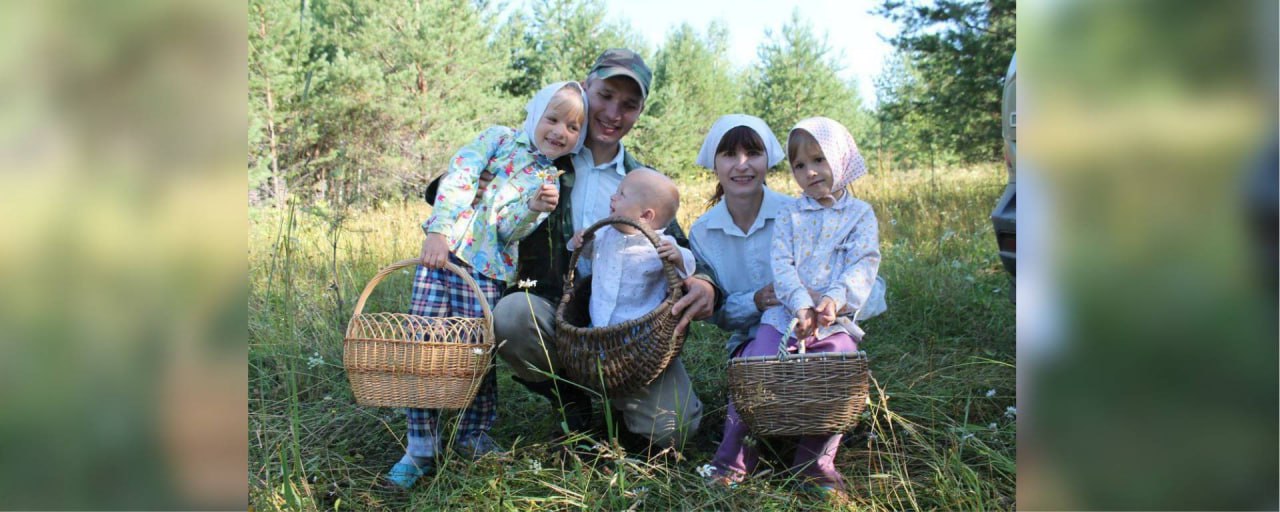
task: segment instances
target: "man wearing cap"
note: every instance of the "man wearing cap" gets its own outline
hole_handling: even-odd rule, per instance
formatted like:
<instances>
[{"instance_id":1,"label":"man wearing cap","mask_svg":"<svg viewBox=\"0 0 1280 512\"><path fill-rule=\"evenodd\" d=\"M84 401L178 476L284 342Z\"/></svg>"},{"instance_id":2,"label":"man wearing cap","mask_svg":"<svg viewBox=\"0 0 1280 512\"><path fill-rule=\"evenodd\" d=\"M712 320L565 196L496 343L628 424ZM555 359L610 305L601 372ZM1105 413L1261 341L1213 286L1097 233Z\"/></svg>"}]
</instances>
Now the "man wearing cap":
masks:
<instances>
[{"instance_id":1,"label":"man wearing cap","mask_svg":"<svg viewBox=\"0 0 1280 512\"><path fill-rule=\"evenodd\" d=\"M653 74L639 55L628 49L610 49L601 54L590 70L584 84L588 97L588 124L586 146L577 154L563 157L554 163L565 173L560 177L559 203L545 222L520 243L517 274L524 288L514 288L493 307L495 333L501 344L497 352L512 366L513 378L535 393L547 397L570 431L585 431L592 422L591 396L570 384L552 382L543 372L553 372L557 354L553 343L555 311L561 295L570 254L564 246L573 234L608 216L610 198L626 173L644 166L635 160L620 141L633 127L644 108ZM621 412L627 432L647 439L652 447L680 446L699 427L703 406L694 392L682 362L677 358L651 385L611 404ZM676 329L685 330L691 320L709 317L719 298L710 269L699 263L697 273L685 280L686 295L672 308L674 313L683 316ZM684 247L689 245L683 231L674 220L664 231Z\"/></svg>"}]
</instances>

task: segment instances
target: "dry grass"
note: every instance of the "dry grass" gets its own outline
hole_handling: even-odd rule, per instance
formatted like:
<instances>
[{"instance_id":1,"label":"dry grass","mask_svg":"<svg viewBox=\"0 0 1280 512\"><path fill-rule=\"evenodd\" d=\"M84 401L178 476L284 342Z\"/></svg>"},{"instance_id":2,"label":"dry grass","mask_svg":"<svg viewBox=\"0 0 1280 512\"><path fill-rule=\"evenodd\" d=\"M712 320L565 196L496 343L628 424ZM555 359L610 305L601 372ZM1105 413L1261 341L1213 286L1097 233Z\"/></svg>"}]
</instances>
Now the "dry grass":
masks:
<instances>
[{"instance_id":1,"label":"dry grass","mask_svg":"<svg viewBox=\"0 0 1280 512\"><path fill-rule=\"evenodd\" d=\"M828 503L800 493L784 475L781 457L769 457L772 473L729 492L705 487L693 469L709 460L719 438L725 413L723 333L707 325L695 325L683 355L696 389L707 407L702 427L684 450L684 460L647 461L613 447L579 451L562 459L541 435L555 423L544 401L511 384L500 364L500 421L494 435L512 454L472 463L446 459L439 476L403 495L378 491L374 482L403 453L404 419L396 410L355 407L341 365L341 334L356 294L381 265L416 255L422 239L418 224L430 210L421 202L387 210L342 213L317 210L250 212L250 500L257 509L373 509L387 507L547 510L578 509L639 509L790 510L795 508L896 510L905 509L1012 509L1015 485L1015 429L1006 408L1014 404L1014 318L1008 279L999 265L988 215L1004 185L1003 170L993 166L868 176L855 184L854 193L874 206L880 222L883 259L881 273L889 284L889 312L867 322L867 349L876 381L866 419L847 437L837 463L852 486L850 503ZM372 297L369 308L389 311L407 308L408 272L387 279ZM682 225L689 226L714 188L709 172L702 180L683 183ZM797 193L788 175L780 171L769 180L781 192Z\"/></svg>"}]
</instances>

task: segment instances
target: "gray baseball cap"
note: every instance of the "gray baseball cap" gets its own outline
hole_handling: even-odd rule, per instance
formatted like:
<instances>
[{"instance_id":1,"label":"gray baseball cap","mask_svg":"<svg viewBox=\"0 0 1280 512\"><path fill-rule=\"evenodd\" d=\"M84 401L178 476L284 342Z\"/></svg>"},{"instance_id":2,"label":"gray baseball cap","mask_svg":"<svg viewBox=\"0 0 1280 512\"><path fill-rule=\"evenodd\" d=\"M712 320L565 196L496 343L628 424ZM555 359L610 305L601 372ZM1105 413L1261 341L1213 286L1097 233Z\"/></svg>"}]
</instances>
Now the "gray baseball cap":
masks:
<instances>
[{"instance_id":1,"label":"gray baseball cap","mask_svg":"<svg viewBox=\"0 0 1280 512\"><path fill-rule=\"evenodd\" d=\"M652 78L652 72L637 53L628 49L615 48L604 51L598 58L590 70L590 74L602 79L618 76L626 76L637 82L641 90L642 98L647 98Z\"/></svg>"}]
</instances>

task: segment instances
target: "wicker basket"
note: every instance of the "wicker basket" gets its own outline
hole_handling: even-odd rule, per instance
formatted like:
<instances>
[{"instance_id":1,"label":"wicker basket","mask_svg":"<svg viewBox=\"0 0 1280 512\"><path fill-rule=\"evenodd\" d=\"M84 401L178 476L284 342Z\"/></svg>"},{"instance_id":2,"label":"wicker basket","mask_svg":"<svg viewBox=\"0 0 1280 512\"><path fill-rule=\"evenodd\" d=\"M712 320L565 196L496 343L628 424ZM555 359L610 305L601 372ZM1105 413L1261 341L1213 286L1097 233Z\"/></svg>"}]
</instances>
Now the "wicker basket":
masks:
<instances>
[{"instance_id":1,"label":"wicker basket","mask_svg":"<svg viewBox=\"0 0 1280 512\"><path fill-rule=\"evenodd\" d=\"M778 356L761 356L731 359L728 366L729 393L738 413L755 435L825 435L847 431L856 423L865 406L868 395L868 361L864 351L849 352L805 353L804 342L800 341L798 354L787 353L786 346L790 333L783 336Z\"/></svg>"},{"instance_id":2,"label":"wicker basket","mask_svg":"<svg viewBox=\"0 0 1280 512\"><path fill-rule=\"evenodd\" d=\"M565 291L556 313L556 345L560 368L572 381L612 396L623 396L653 382L679 354L685 341L685 335L676 335L675 328L680 319L671 314L671 307L683 296L682 281L673 265L667 261L662 261L669 294L661 304L644 316L611 326L591 328L589 308L591 282L590 277L574 285L580 248L573 252L569 265L569 274L565 281ZM632 219L614 216L598 221L583 233L583 246L592 239L596 230L606 225L621 223L639 229L656 248L661 243L656 234L646 226Z\"/></svg>"},{"instance_id":3,"label":"wicker basket","mask_svg":"<svg viewBox=\"0 0 1280 512\"><path fill-rule=\"evenodd\" d=\"M469 405L493 359L494 336L491 310L479 287L467 273L448 262L445 268L461 277L473 290L483 312L483 318L450 317L439 318L397 313L362 313L365 303L375 286L388 275L401 268L416 268L420 260L412 259L398 262L382 269L366 286L357 302L344 339L344 363L357 403L362 405L435 409L461 409Z\"/></svg>"}]
</instances>

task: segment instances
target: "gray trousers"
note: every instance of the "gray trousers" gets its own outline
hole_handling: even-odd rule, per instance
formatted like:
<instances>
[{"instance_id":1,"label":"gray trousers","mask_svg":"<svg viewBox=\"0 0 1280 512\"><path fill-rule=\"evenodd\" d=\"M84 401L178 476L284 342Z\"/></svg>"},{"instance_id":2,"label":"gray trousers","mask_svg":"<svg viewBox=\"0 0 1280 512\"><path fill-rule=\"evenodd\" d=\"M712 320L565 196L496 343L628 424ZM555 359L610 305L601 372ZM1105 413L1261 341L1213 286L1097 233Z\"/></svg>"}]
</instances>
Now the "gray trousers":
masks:
<instances>
[{"instance_id":1,"label":"gray trousers","mask_svg":"<svg viewBox=\"0 0 1280 512\"><path fill-rule=\"evenodd\" d=\"M692 384L681 360L676 358L654 382L628 396L612 400L612 406L621 413L628 431L646 437L656 446L683 446L699 426L703 411L703 405L692 389ZM501 345L498 352L520 379L536 382L548 380L546 373L554 373L554 363L557 359L553 338L555 330L555 304L541 297L523 292L516 292L502 298L493 309L495 336Z\"/></svg>"}]
</instances>

